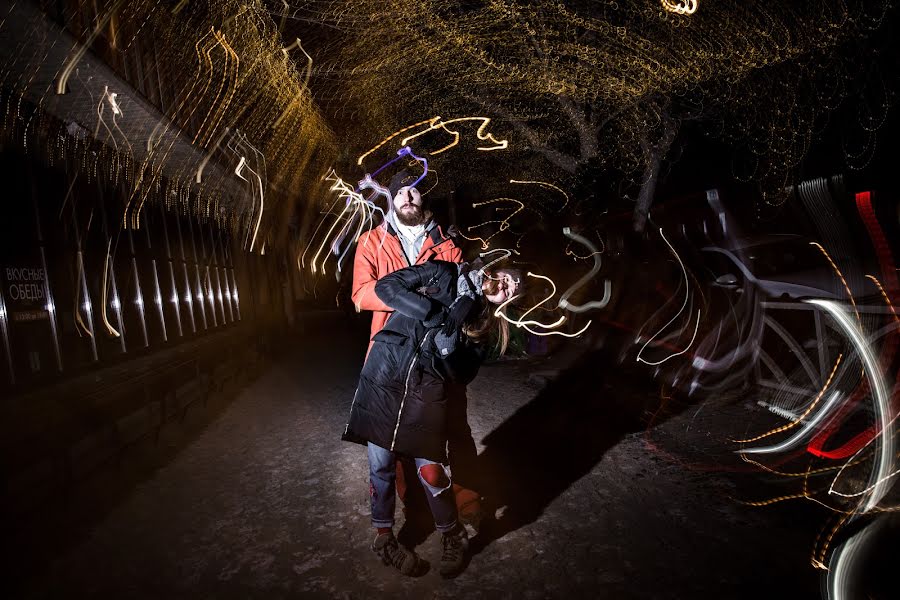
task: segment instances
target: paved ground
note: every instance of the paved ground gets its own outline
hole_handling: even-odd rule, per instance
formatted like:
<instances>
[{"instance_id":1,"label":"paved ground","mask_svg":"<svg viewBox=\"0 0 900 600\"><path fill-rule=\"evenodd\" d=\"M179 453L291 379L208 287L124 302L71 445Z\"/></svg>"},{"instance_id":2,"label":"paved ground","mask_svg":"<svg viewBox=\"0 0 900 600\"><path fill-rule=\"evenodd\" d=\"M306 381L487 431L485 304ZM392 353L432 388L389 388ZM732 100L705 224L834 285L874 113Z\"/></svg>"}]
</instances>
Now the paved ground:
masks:
<instances>
[{"instance_id":1,"label":"paved ground","mask_svg":"<svg viewBox=\"0 0 900 600\"><path fill-rule=\"evenodd\" d=\"M541 389L528 376L551 366L546 360L507 361L486 366L470 388L470 420L489 482L487 491L501 508L500 519L475 541L479 550L464 573L455 580L443 581L437 573L439 535L431 534L417 550L433 564L427 575L407 580L379 564L368 549L372 534L368 523L367 468L363 447L339 442L365 346L347 329L325 338L297 340L297 350L285 356L170 461L137 486L24 584L23 598L390 598L397 597L572 598L816 598L819 584L808 560L819 517L809 507L748 508L735 501L777 494L756 477L730 471L743 465L730 454L726 436L746 429L748 406L740 402L717 406L687 407L646 430L642 406L653 406L654 387L595 356L584 358Z\"/></svg>"}]
</instances>

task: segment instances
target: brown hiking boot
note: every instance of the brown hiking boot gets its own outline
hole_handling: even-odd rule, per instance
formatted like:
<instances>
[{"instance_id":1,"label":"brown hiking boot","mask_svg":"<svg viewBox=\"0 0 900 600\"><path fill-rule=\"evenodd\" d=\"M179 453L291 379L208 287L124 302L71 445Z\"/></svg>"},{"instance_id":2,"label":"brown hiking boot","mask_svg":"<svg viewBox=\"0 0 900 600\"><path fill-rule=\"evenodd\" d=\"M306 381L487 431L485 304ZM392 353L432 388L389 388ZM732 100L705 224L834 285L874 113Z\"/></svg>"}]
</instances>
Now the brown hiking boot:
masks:
<instances>
[{"instance_id":1,"label":"brown hiking boot","mask_svg":"<svg viewBox=\"0 0 900 600\"><path fill-rule=\"evenodd\" d=\"M445 578L450 578L459 574L464 568L466 559L466 555L468 548L468 534L465 528L458 523L454 530L442 534L442 553L439 571L441 576Z\"/></svg>"},{"instance_id":2,"label":"brown hiking boot","mask_svg":"<svg viewBox=\"0 0 900 600\"><path fill-rule=\"evenodd\" d=\"M411 576L416 572L419 562L419 560L415 553L407 549L400 545L392 533L383 533L377 535L371 546L372 550L380 557L385 565L391 566L397 569L404 575Z\"/></svg>"}]
</instances>

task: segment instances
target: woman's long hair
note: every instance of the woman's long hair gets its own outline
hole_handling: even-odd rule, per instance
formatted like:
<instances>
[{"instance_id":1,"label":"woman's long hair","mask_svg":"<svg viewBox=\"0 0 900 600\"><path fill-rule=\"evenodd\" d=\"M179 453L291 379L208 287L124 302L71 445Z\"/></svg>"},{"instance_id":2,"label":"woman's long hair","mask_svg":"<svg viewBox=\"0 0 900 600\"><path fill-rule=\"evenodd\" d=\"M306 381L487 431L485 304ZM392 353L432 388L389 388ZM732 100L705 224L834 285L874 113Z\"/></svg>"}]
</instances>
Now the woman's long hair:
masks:
<instances>
[{"instance_id":1,"label":"woman's long hair","mask_svg":"<svg viewBox=\"0 0 900 600\"><path fill-rule=\"evenodd\" d=\"M509 341L509 322L501 316L497 316L497 306L490 302L482 295L480 299L481 307L473 316L469 318L463 328L463 333L477 343L484 343L494 337L496 341L500 356L504 355L507 349ZM519 282L517 286L517 295L522 294L524 281L521 273L517 269L503 268L496 270L508 273ZM497 293L496 284L490 284L497 281L494 270L485 271L485 277L488 281L486 293L490 294Z\"/></svg>"}]
</instances>

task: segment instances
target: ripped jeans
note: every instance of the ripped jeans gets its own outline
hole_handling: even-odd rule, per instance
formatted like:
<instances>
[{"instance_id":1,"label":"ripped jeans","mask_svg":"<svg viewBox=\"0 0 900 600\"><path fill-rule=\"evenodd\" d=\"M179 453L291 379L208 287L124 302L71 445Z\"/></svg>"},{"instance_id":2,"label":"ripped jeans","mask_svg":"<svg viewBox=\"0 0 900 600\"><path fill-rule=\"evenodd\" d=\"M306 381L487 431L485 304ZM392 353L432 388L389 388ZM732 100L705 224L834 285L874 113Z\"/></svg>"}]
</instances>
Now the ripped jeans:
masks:
<instances>
[{"instance_id":1,"label":"ripped jeans","mask_svg":"<svg viewBox=\"0 0 900 600\"><path fill-rule=\"evenodd\" d=\"M370 470L370 492L372 523L373 527L393 527L396 499L395 483L396 471L396 455L388 450L369 442L367 447ZM424 458L416 458L415 462L420 480L426 491L426 496L438 531L445 532L452 530L457 525L457 507L451 487L448 469L444 468L449 483L443 488L433 486L423 479L420 468L428 464L440 464Z\"/></svg>"}]
</instances>

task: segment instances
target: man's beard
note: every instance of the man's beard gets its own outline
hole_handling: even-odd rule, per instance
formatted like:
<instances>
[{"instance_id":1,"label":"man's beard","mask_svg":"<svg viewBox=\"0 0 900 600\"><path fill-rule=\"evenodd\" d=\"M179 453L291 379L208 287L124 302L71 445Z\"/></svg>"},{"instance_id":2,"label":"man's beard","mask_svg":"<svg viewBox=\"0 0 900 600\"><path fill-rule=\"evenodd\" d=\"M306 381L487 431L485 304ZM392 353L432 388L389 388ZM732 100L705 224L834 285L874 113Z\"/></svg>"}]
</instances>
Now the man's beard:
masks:
<instances>
[{"instance_id":1,"label":"man's beard","mask_svg":"<svg viewBox=\"0 0 900 600\"><path fill-rule=\"evenodd\" d=\"M425 220L425 212L421 207L413 205L408 205L401 209L396 211L395 210L397 219L401 224L408 227L412 227L424 224ZM411 207L415 210L408 210L407 206Z\"/></svg>"}]
</instances>

